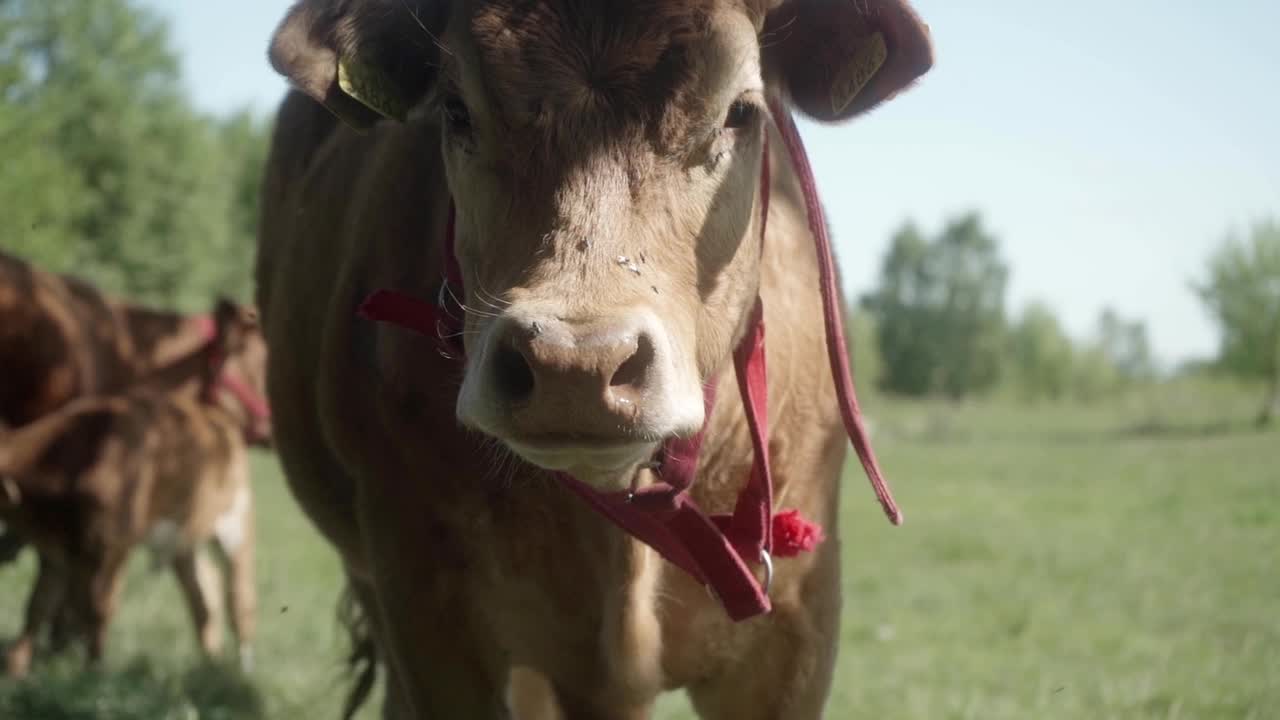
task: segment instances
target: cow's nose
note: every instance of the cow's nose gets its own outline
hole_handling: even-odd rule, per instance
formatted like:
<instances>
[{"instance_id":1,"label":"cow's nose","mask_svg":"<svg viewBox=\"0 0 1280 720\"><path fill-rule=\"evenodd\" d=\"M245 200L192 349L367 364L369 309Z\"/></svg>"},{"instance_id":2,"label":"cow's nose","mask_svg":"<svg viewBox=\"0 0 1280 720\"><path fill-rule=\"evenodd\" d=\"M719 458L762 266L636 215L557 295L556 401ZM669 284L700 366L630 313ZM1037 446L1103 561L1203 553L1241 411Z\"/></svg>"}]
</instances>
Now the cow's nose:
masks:
<instances>
[{"instance_id":1,"label":"cow's nose","mask_svg":"<svg viewBox=\"0 0 1280 720\"><path fill-rule=\"evenodd\" d=\"M626 320L577 326L553 319L509 320L495 340L495 351L492 361L493 379L499 402L511 408L538 416L552 427L564 425L565 416L560 415L561 422L555 422L558 414L569 413L581 427L593 422L614 422L633 419L653 378L656 355L654 337L640 320Z\"/></svg>"}]
</instances>

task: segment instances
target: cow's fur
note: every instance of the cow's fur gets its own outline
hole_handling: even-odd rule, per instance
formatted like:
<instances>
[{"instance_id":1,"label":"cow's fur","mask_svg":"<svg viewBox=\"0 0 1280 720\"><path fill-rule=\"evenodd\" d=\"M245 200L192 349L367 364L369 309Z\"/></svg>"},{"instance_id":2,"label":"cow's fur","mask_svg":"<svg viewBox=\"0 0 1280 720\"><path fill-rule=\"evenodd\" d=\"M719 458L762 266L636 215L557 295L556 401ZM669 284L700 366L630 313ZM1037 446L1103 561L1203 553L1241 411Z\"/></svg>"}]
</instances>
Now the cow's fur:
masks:
<instances>
[{"instance_id":1,"label":"cow's fur","mask_svg":"<svg viewBox=\"0 0 1280 720\"><path fill-rule=\"evenodd\" d=\"M116 392L189 354L208 340L205 323L192 316L152 308L112 298L78 277L45 272L16 257L0 252L0 377L0 420L11 426L24 425L78 397Z\"/></svg>"},{"instance_id":2,"label":"cow's fur","mask_svg":"<svg viewBox=\"0 0 1280 720\"><path fill-rule=\"evenodd\" d=\"M109 621L115 610L124 562L133 546L150 543L159 561L171 565L188 600L202 649L212 654L221 648L221 601L217 577L200 551L205 541L213 538L225 562L233 621L243 661L249 662L254 633L253 514L245 435L255 418L217 388L223 372L236 374L246 385L262 387L264 344L253 312L223 301L218 308L216 337L160 372L120 393L79 398L22 427L0 433L0 517L37 548L42 561L29 601L23 631L5 655L9 674L24 675L29 668L38 632L58 611L69 610L85 623L91 661L101 658ZM202 378L196 387L180 380L188 377Z\"/></svg>"},{"instance_id":3,"label":"cow's fur","mask_svg":"<svg viewBox=\"0 0 1280 720\"><path fill-rule=\"evenodd\" d=\"M297 501L341 555L379 655L390 661L386 714L392 717L506 718L508 678L520 717L542 717L554 700L568 718L643 718L660 690L685 687L706 718L817 718L826 700L838 641L840 590L839 480L846 446L826 364L816 264L799 186L784 146L762 109L765 96L779 95L818 120L845 120L890 97L930 67L931 52L923 25L898 1L602 0L303 0L291 10L271 46L272 63L297 84L280 109L264 186L257 273L258 300L273 353L269 381L278 450ZM534 464L584 469L575 453L524 440L544 425L566 437L593 430L576 398L561 397L555 411L495 411L490 365L506 324L522 312L577 330L644 312L668 367L617 432L652 443L700 424L701 383L718 378L725 391L709 416L694 497L710 512L729 511L750 467L750 445L728 360L757 289L763 297L768 335L770 445L778 501L827 526L827 541L814 553L776 563L771 615L734 625L705 589L586 508ZM439 248L450 196L458 207L457 247L467 290L466 367L439 356L431 341L357 319L355 310L366 293L383 286L434 299L443 271ZM770 134L772 200L763 254L758 245L760 148ZM367 80L357 94L405 122L386 122L340 89L338 60ZM887 45L887 60L869 81L848 68L868 58L876 31ZM638 472L633 461L627 471L602 470L586 480L617 487Z\"/></svg>"}]
</instances>

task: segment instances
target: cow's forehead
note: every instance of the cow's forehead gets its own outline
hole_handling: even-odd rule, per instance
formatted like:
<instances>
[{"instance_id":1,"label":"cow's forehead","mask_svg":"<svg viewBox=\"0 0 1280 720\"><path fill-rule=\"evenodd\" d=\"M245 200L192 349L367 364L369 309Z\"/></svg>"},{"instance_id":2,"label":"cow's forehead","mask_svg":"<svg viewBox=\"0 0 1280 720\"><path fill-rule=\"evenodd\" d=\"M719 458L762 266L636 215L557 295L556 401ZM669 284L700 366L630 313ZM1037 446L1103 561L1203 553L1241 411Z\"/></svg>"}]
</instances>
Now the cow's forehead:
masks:
<instances>
[{"instance_id":1,"label":"cow's forehead","mask_svg":"<svg viewBox=\"0 0 1280 720\"><path fill-rule=\"evenodd\" d=\"M540 115L553 115L562 123L566 113L642 118L662 107L720 101L707 95L750 61L760 14L752 0L473 0L455 16L448 43L460 52L447 61L453 73L469 75L462 81L481 85L499 112L517 124L535 120Z\"/></svg>"}]
</instances>

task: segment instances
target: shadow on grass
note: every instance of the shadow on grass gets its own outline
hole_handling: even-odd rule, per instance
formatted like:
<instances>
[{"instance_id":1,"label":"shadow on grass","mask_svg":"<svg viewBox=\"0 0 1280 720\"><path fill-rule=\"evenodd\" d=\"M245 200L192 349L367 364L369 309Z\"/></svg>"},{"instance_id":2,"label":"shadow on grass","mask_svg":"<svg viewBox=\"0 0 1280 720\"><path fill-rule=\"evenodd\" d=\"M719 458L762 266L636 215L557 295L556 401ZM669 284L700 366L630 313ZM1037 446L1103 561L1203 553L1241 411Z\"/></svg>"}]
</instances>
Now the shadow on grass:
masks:
<instances>
[{"instance_id":1,"label":"shadow on grass","mask_svg":"<svg viewBox=\"0 0 1280 720\"><path fill-rule=\"evenodd\" d=\"M158 668L148 659L137 659L121 667L82 671L77 663L55 662L37 669L24 681L0 680L0 718L20 718L24 720L155 720L161 718L198 718L205 720L266 720L264 701L252 681L233 667L219 663L202 663L183 671Z\"/></svg>"}]
</instances>

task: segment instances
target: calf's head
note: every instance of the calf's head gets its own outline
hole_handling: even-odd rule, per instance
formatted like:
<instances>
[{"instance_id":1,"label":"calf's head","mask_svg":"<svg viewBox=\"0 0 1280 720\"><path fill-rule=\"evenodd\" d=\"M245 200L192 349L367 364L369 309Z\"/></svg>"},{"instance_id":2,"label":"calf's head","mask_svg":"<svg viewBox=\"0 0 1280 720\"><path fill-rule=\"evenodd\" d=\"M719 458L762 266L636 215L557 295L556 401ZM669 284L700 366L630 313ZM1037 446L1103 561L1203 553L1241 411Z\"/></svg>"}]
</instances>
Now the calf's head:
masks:
<instances>
[{"instance_id":1,"label":"calf's head","mask_svg":"<svg viewBox=\"0 0 1280 720\"><path fill-rule=\"evenodd\" d=\"M270 446L272 435L271 419L265 393L268 352L256 309L219 298L216 303L214 312L215 342L222 361L210 369L215 374L203 380L215 389L214 395L219 405L234 417L247 441L258 446Z\"/></svg>"},{"instance_id":2,"label":"calf's head","mask_svg":"<svg viewBox=\"0 0 1280 720\"><path fill-rule=\"evenodd\" d=\"M366 128L385 115L437 133L456 214L455 246L465 288L467 368L456 409L461 422L499 439L529 462L601 483L621 479L665 438L695 433L704 422L703 383L729 358L758 290L762 153L768 119L766 100L775 96L821 121L841 121L873 108L929 69L933 58L926 28L901 0L305 0L294 6L276 33L270 53L274 67L355 128Z\"/></svg>"}]
</instances>

